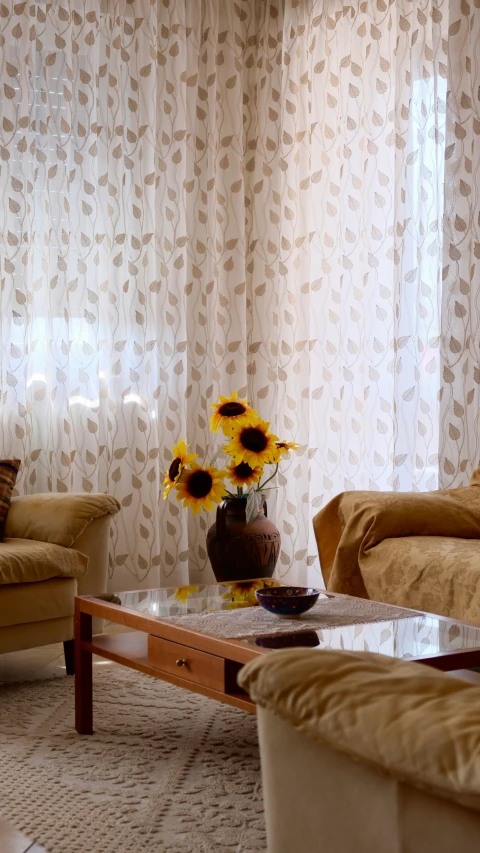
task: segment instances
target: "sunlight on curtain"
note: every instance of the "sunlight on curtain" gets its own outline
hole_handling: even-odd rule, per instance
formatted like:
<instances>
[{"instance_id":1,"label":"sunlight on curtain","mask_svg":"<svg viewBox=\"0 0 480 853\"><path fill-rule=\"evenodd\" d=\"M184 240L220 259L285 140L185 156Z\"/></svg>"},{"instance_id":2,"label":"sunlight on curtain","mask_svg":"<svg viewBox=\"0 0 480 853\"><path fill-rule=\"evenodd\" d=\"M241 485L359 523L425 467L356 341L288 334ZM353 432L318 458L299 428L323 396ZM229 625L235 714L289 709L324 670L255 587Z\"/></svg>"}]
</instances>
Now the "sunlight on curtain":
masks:
<instances>
[{"instance_id":1,"label":"sunlight on curtain","mask_svg":"<svg viewBox=\"0 0 480 853\"><path fill-rule=\"evenodd\" d=\"M448 16L440 12L436 2L385 4L381 2L350 6L334 1L313 4L285 4L284 16L265 17L259 39L267 46L258 73L257 159L253 182L256 216L252 232L255 243L255 340L275 339L268 356L263 346L255 360L254 386L258 397L267 378L279 374L275 387L282 427L292 421L309 449L310 471L304 458L296 495L289 481L285 501L279 493L283 513L288 499L295 508L302 500L311 508L306 517L344 489L434 489L437 484L439 433L441 261L445 135L445 39L448 32ZM310 533L302 528L302 514L289 521L297 533L309 538L308 555L316 552ZM260 318L274 314L276 330ZM268 35L279 29L283 39L278 44ZM261 309L268 297L272 308ZM303 491L310 475L308 495Z\"/></svg>"},{"instance_id":2,"label":"sunlight on curtain","mask_svg":"<svg viewBox=\"0 0 480 853\"><path fill-rule=\"evenodd\" d=\"M360 3L239 0L235 3L133 0L59 0L0 6L0 130L1 352L1 453L23 459L19 491L109 491L123 503L111 544L111 588L145 587L210 577L204 535L213 518L188 519L174 502L162 503L159 486L174 442L183 434L199 454L209 453L209 404L221 393L242 390L278 434L303 445L268 500L282 534L279 576L320 582L310 517L333 495L348 488L423 489L437 485L440 436L439 397L444 380L441 350L442 234L449 12L439 0Z\"/></svg>"}]
</instances>

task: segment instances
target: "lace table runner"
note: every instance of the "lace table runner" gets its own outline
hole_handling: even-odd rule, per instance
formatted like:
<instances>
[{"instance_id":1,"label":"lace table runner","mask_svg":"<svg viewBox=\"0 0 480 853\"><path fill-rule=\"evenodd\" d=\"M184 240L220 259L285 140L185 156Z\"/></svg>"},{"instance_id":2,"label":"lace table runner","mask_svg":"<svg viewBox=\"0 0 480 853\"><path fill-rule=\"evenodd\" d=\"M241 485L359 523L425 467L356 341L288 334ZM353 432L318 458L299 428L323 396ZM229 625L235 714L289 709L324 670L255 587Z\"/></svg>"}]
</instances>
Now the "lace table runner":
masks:
<instances>
[{"instance_id":1,"label":"lace table runner","mask_svg":"<svg viewBox=\"0 0 480 853\"><path fill-rule=\"evenodd\" d=\"M311 610L299 616L291 617L280 617L270 613L259 606L255 606L204 613L182 614L161 619L185 628L219 638L245 638L251 636L288 633L309 630L319 630L345 626L394 620L407 617L418 616L416 612L398 608L394 606L348 596L320 598Z\"/></svg>"}]
</instances>

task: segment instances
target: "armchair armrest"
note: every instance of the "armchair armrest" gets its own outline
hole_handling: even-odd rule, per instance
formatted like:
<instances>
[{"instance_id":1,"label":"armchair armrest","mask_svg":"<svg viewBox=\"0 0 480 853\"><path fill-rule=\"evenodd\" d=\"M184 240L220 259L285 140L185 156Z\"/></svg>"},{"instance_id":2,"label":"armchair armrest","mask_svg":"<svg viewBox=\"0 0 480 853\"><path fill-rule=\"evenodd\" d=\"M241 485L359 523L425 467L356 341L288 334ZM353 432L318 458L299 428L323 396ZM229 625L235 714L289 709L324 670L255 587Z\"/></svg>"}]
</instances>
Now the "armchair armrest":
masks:
<instances>
[{"instance_id":1,"label":"armchair armrest","mask_svg":"<svg viewBox=\"0 0 480 853\"><path fill-rule=\"evenodd\" d=\"M13 498L7 515L4 532L5 537L14 538L31 539L58 545L68 548L72 547L91 522L106 515L114 515L119 511L120 505L116 499L107 494L82 494L60 493L56 494L46 493Z\"/></svg>"},{"instance_id":2,"label":"armchair armrest","mask_svg":"<svg viewBox=\"0 0 480 853\"><path fill-rule=\"evenodd\" d=\"M480 688L422 665L368 653L300 649L273 652L250 663L239 672L238 681L260 708L270 711L308 737L369 765L377 767L400 781L480 812L480 728L477 723L480 704Z\"/></svg>"}]
</instances>

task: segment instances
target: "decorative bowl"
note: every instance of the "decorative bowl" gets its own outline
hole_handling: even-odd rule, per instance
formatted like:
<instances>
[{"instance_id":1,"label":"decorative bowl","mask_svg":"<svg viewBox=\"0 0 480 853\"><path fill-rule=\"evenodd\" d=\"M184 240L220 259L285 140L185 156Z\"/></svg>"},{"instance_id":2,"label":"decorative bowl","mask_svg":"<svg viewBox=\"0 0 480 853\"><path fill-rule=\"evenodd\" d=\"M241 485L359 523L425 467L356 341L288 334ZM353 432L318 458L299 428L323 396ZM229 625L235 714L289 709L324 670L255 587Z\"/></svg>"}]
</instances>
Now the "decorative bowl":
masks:
<instances>
[{"instance_id":1,"label":"decorative bowl","mask_svg":"<svg viewBox=\"0 0 480 853\"><path fill-rule=\"evenodd\" d=\"M313 588L309 588L289 586L281 586L279 587L267 587L256 591L255 593L257 600L262 607L273 614L283 616L296 616L309 610L316 602L321 592Z\"/></svg>"}]
</instances>

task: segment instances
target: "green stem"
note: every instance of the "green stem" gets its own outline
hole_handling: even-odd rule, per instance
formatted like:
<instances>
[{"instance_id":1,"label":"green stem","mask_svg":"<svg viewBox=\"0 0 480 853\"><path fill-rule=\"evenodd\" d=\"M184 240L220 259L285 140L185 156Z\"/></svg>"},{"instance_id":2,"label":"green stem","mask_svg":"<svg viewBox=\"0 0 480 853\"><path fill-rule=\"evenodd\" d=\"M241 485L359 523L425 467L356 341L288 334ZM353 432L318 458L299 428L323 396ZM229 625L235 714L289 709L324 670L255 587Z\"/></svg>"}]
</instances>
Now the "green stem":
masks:
<instances>
[{"instance_id":1,"label":"green stem","mask_svg":"<svg viewBox=\"0 0 480 853\"><path fill-rule=\"evenodd\" d=\"M210 464L212 467L215 463L218 457L221 453L223 451L224 445L221 445L217 450L214 455L211 461L210 460Z\"/></svg>"},{"instance_id":2,"label":"green stem","mask_svg":"<svg viewBox=\"0 0 480 853\"><path fill-rule=\"evenodd\" d=\"M238 497L242 497L243 495L243 487L239 486L237 486L237 495Z\"/></svg>"},{"instance_id":3,"label":"green stem","mask_svg":"<svg viewBox=\"0 0 480 853\"><path fill-rule=\"evenodd\" d=\"M259 483L257 488L256 491L260 491L264 489L267 483L271 481L276 475L278 471L279 465L279 463L276 463L275 471L273 473L263 484Z\"/></svg>"}]
</instances>

